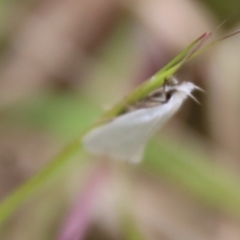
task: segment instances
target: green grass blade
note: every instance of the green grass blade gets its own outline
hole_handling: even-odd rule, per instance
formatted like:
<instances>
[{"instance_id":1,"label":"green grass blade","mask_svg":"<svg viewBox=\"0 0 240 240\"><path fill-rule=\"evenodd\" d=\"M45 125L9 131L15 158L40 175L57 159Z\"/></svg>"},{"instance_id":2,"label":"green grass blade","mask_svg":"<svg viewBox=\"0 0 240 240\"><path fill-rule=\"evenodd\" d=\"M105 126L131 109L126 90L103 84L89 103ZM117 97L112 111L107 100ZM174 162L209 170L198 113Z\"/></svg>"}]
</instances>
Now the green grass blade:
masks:
<instances>
[{"instance_id":1,"label":"green grass blade","mask_svg":"<svg viewBox=\"0 0 240 240\"><path fill-rule=\"evenodd\" d=\"M169 69L170 68L181 62L194 47L200 42L204 39L210 35L207 33L205 33L191 43L184 49L172 60L162 68L159 72L162 72Z\"/></svg>"},{"instance_id":2,"label":"green grass blade","mask_svg":"<svg viewBox=\"0 0 240 240\"><path fill-rule=\"evenodd\" d=\"M37 189L41 186L55 174L61 169L62 169L69 160L72 159L75 154L79 152L80 148L79 140L75 140L55 158L44 169L18 188L11 194L2 201L0 205L0 226L2 226L6 219L27 199L33 194L35 193Z\"/></svg>"},{"instance_id":3,"label":"green grass blade","mask_svg":"<svg viewBox=\"0 0 240 240\"><path fill-rule=\"evenodd\" d=\"M206 51L212 47L216 44L229 38L239 34L240 32L240 30L237 31L232 33L217 40L212 42L205 46L199 49L192 54L187 60L188 61L189 61L194 58L198 56Z\"/></svg>"}]
</instances>

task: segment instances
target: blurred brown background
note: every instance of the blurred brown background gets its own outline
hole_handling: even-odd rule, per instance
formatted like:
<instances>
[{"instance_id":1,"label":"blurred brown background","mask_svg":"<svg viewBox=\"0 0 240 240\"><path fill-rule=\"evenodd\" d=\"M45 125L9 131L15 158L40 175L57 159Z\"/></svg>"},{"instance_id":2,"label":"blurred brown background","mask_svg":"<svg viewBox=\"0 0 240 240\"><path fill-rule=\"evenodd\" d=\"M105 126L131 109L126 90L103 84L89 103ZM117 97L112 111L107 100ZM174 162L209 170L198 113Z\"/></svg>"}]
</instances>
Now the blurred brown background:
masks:
<instances>
[{"instance_id":1,"label":"blurred brown background","mask_svg":"<svg viewBox=\"0 0 240 240\"><path fill-rule=\"evenodd\" d=\"M240 2L236 0L194 0L68 0L39 0L7 1L1 0L0 5L0 132L0 195L2 199L46 165L55 154L99 116L99 114L127 95L132 89L155 73L192 41L203 33L212 30L222 21L230 15L228 22L216 32L214 38L222 36L239 29L240 11ZM172 175L153 174L142 167L119 166L111 172L111 179L90 218L86 232L80 239L129 239L123 233L124 229L119 222L118 206L119 202L126 201L143 233L143 239L185 240L189 239L240 240L239 214L220 207L225 205L203 199L180 183ZM240 36L236 36L218 44L195 60L187 64L176 76L181 80L191 81L204 88L207 94L195 94L203 106L198 106L189 100L182 110L159 134L169 149L176 145L180 152L191 152L192 156L211 163L214 168L224 169L229 175L238 177L240 170L240 107ZM66 215L85 184L95 163L81 163L77 157L64 171L16 212L3 229L1 239L7 240L20 239L58 239L59 229ZM236 178L236 186L240 188L240 183Z\"/></svg>"}]
</instances>

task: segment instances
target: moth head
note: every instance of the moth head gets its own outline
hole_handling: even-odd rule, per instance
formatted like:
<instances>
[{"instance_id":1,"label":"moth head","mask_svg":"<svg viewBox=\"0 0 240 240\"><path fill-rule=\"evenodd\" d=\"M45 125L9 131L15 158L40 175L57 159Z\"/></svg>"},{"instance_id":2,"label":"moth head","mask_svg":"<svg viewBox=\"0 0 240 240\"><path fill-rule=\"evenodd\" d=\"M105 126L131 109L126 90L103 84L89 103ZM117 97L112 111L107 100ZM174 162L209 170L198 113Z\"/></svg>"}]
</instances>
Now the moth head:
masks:
<instances>
[{"instance_id":1,"label":"moth head","mask_svg":"<svg viewBox=\"0 0 240 240\"><path fill-rule=\"evenodd\" d=\"M172 92L172 94L177 93L183 95L185 97L189 97L191 98L198 103L199 103L197 99L192 95L192 92L195 90L203 91L204 92L202 89L191 82L182 82L181 84L174 86L170 89L170 92Z\"/></svg>"},{"instance_id":2,"label":"moth head","mask_svg":"<svg viewBox=\"0 0 240 240\"><path fill-rule=\"evenodd\" d=\"M174 77L172 77L170 78L165 80L163 86L162 86L158 89L154 91L150 94L149 93L148 98L152 100L155 99L160 102L164 103L168 101L171 97L174 92L176 92L176 91L175 87L179 85L179 84L178 80Z\"/></svg>"}]
</instances>

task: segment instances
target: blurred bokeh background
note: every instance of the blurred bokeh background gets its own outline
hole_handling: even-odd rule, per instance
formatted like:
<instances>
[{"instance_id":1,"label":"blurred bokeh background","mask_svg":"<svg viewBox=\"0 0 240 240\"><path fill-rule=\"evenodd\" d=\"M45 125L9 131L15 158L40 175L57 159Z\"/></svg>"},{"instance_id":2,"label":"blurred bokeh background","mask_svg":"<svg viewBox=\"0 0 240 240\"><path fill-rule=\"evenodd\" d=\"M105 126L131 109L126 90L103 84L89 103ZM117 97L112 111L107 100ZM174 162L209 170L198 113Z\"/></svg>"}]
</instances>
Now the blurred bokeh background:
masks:
<instances>
[{"instance_id":1,"label":"blurred bokeh background","mask_svg":"<svg viewBox=\"0 0 240 240\"><path fill-rule=\"evenodd\" d=\"M66 145L74 139L103 113L162 67L191 42L203 33L214 29L217 25L230 16L226 24L215 32L215 37L223 36L240 28L240 2L236 0L114 0L37 0L7 1L1 0L0 6L0 196L2 200L25 182L50 163L51 159ZM138 166L93 159L84 153L79 154L68 161L42 185L7 219L1 229L0 239L9 240L51 240L110 239L215 240L240 240L240 106L240 36L236 36L219 43L205 53L184 66L177 74L179 80L191 81L204 88L207 94L195 93L202 105L199 106L189 99L180 111L157 135L149 145L144 161Z\"/></svg>"}]
</instances>

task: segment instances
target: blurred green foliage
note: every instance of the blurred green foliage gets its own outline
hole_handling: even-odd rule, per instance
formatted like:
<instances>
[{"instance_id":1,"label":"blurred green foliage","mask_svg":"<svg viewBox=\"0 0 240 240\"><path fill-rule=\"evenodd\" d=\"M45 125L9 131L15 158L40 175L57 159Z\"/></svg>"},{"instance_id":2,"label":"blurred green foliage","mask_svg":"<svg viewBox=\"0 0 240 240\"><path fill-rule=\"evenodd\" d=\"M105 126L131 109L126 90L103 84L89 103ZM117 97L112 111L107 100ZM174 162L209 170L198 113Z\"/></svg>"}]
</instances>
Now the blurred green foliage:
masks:
<instances>
[{"instance_id":1,"label":"blurred green foliage","mask_svg":"<svg viewBox=\"0 0 240 240\"><path fill-rule=\"evenodd\" d=\"M90 101L86 96L65 92L53 92L45 93L24 100L17 104L4 110L0 114L2 123L5 124L16 126L26 127L35 129L48 131L59 135L65 142L78 136L84 130L88 127L91 122L95 121L102 111L97 105Z\"/></svg>"}]
</instances>

